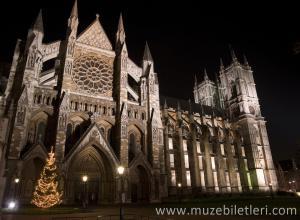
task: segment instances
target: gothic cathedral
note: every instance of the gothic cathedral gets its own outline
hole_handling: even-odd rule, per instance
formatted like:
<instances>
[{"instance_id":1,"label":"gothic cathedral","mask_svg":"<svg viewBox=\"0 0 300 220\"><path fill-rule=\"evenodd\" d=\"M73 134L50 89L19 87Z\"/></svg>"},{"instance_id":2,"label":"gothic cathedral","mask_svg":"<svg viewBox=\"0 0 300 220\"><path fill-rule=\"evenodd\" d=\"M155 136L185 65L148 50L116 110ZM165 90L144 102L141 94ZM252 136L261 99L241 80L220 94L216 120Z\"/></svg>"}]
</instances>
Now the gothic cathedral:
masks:
<instances>
[{"instance_id":1,"label":"gothic cathedral","mask_svg":"<svg viewBox=\"0 0 300 220\"><path fill-rule=\"evenodd\" d=\"M200 196L204 194L266 192L270 190L277 190L277 181L266 129L266 123L261 114L252 71L247 61L240 62L231 50L232 62L226 67L221 63L217 80L211 81L205 72L203 81L199 84L195 78L193 102L160 96L158 77L148 45L146 44L141 66L136 65L128 56L125 32L121 15L120 17L113 47L100 23L99 15L82 33L77 34L78 20L77 2L75 1L68 22L65 39L47 43L43 42L44 35L42 13L40 12L33 26L29 29L26 41L17 40L5 93L0 95L0 201L4 204L16 194L23 204L28 204L50 148L54 145L59 171L59 187L64 191L63 204L73 204L80 203L82 196L82 175L88 175L88 202L94 204L114 203L119 201L120 189L124 188L125 202L158 202L165 198L176 196L179 189L184 196ZM117 168L121 165L125 167L124 181L121 187ZM21 179L17 188L14 182L15 177Z\"/></svg>"}]
</instances>

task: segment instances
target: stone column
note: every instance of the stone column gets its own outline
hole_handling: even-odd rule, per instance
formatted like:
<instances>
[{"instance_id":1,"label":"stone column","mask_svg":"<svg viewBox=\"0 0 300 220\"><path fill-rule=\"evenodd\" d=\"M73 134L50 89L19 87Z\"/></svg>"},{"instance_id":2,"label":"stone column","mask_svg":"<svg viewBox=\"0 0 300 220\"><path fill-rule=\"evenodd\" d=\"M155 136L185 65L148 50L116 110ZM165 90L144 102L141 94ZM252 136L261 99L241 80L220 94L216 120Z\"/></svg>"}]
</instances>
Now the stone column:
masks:
<instances>
[{"instance_id":1,"label":"stone column","mask_svg":"<svg viewBox=\"0 0 300 220\"><path fill-rule=\"evenodd\" d=\"M231 145L234 144L232 135L230 138L230 136L229 130L227 134L226 134L224 146L227 156L228 165L228 169L230 180L231 190L233 193L238 192L238 185L236 172L234 163L235 163Z\"/></svg>"},{"instance_id":2,"label":"stone column","mask_svg":"<svg viewBox=\"0 0 300 220\"><path fill-rule=\"evenodd\" d=\"M264 150L265 164L266 164L265 171L267 175L266 175L268 179L268 183L270 183L272 184L272 188L274 191L278 190L278 183L276 174L276 170L274 166L273 160L268 138L265 122L266 121L260 121L260 127L259 125L263 149Z\"/></svg>"},{"instance_id":3,"label":"stone column","mask_svg":"<svg viewBox=\"0 0 300 220\"><path fill-rule=\"evenodd\" d=\"M193 125L191 131L191 139L190 143L191 149L189 149L189 153L191 172L191 180L193 189L197 192L199 187L201 187L200 174L199 166L199 162L197 154L197 138L196 140L197 135L197 131L195 127L195 125Z\"/></svg>"},{"instance_id":4,"label":"stone column","mask_svg":"<svg viewBox=\"0 0 300 220\"><path fill-rule=\"evenodd\" d=\"M204 156L205 166L206 188L207 192L214 192L214 186L213 173L211 161L211 146L208 140L209 133L208 135L208 132L210 131L205 131L207 132L204 136L201 142L204 146Z\"/></svg>"}]
</instances>

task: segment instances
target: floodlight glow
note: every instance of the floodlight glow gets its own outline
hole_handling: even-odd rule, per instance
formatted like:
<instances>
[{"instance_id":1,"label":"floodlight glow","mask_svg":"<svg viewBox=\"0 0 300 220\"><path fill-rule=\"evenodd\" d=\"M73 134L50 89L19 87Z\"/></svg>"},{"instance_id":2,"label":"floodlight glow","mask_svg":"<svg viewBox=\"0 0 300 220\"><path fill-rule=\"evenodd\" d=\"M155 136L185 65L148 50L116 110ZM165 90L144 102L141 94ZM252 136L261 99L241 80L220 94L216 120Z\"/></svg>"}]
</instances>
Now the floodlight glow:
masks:
<instances>
[{"instance_id":1,"label":"floodlight glow","mask_svg":"<svg viewBox=\"0 0 300 220\"><path fill-rule=\"evenodd\" d=\"M117 168L118 174L122 175L124 172L125 168L122 166L120 166Z\"/></svg>"},{"instance_id":2,"label":"floodlight glow","mask_svg":"<svg viewBox=\"0 0 300 220\"><path fill-rule=\"evenodd\" d=\"M9 202L8 207L10 209L14 209L16 207L16 203L14 201L10 201L12 202Z\"/></svg>"},{"instance_id":3,"label":"floodlight glow","mask_svg":"<svg viewBox=\"0 0 300 220\"><path fill-rule=\"evenodd\" d=\"M83 182L86 182L88 180L88 176L84 175L82 178Z\"/></svg>"}]
</instances>

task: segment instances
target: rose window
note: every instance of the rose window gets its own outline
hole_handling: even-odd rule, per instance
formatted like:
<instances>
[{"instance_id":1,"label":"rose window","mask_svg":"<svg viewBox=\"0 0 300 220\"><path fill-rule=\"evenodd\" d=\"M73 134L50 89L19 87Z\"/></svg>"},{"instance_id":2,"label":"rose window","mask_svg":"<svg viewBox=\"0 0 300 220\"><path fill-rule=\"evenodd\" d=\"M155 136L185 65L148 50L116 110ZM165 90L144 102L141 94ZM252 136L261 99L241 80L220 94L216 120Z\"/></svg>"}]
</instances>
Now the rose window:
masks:
<instances>
[{"instance_id":1,"label":"rose window","mask_svg":"<svg viewBox=\"0 0 300 220\"><path fill-rule=\"evenodd\" d=\"M72 72L72 78L79 88L79 89L87 92L93 94L104 94L112 90L112 70L110 65L105 61L98 57L90 56L82 56L75 60L74 64L74 68Z\"/></svg>"}]
</instances>

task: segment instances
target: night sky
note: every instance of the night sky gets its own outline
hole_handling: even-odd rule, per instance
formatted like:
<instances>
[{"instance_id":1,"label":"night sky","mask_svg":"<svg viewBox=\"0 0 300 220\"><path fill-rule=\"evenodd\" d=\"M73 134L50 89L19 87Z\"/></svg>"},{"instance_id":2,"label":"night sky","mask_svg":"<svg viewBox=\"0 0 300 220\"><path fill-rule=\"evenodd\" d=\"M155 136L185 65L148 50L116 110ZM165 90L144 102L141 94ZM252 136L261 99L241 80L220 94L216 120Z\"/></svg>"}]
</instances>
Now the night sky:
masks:
<instances>
[{"instance_id":1,"label":"night sky","mask_svg":"<svg viewBox=\"0 0 300 220\"><path fill-rule=\"evenodd\" d=\"M228 44L232 45L241 61L242 55L246 55L253 70L263 115L267 121L267 125L272 152L275 159L291 158L300 146L300 108L299 95L300 55L293 54L293 45L300 40L300 31L299 24L300 18L299 7L290 3L286 5L273 2L267 6L253 1L241 1L235 4L223 4L214 2L197 5L184 1L165 1L164 5L159 1L147 1L127 4L109 0L79 0L79 33L87 27L95 18L96 13L100 13L100 21L113 44L119 15L122 10L126 33L126 39L130 57L140 65L145 42L147 39L155 64L155 69L158 73L161 94L184 99L192 98L193 94L194 77L196 73L198 78L203 78L203 68L207 69L210 79L219 69L219 61L222 56L225 65L229 64L230 58ZM43 10L45 34L44 43L64 38L67 25L67 20L74 0L22 1L10 0L0 7L0 22L1 30L0 53L0 61L7 61L11 62L13 49L17 38L26 39L27 30L35 19L41 7Z\"/></svg>"}]
</instances>

